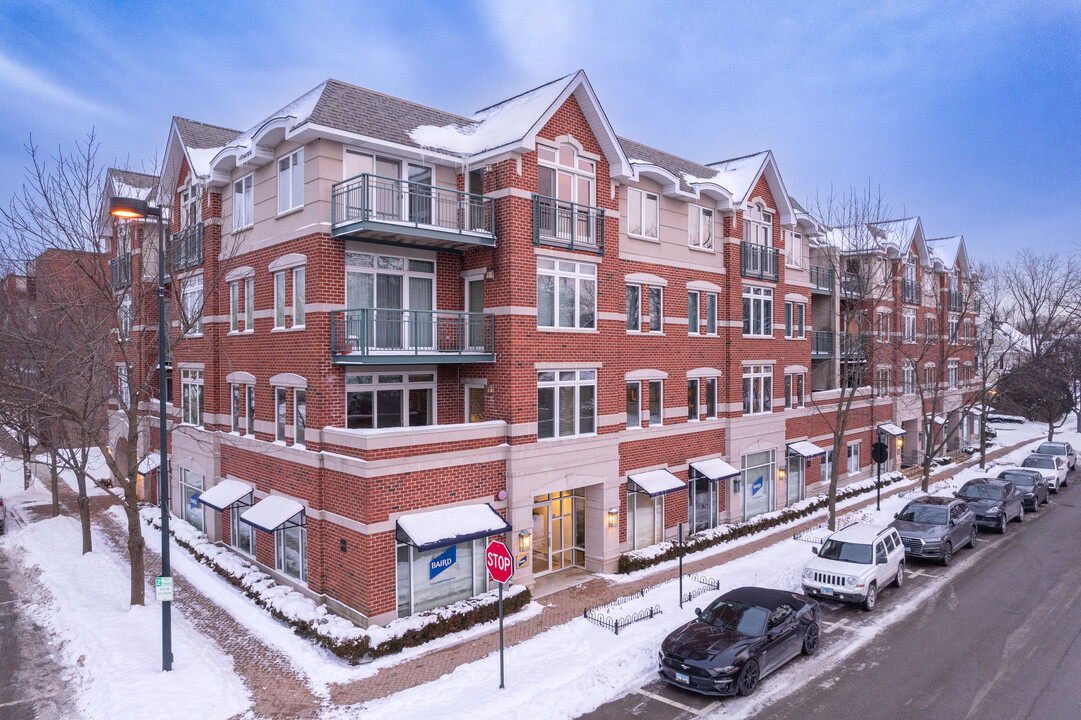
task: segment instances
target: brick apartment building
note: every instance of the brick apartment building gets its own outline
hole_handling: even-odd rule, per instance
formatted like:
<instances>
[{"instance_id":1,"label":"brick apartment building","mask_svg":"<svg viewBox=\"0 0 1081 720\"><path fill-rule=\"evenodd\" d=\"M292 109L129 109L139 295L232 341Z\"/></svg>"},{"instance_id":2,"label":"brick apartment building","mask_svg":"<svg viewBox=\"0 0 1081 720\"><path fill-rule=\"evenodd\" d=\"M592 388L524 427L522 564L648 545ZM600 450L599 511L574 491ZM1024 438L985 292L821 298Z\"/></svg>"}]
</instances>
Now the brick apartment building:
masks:
<instances>
[{"instance_id":1,"label":"brick apartment building","mask_svg":"<svg viewBox=\"0 0 1081 720\"><path fill-rule=\"evenodd\" d=\"M565 570L612 572L621 553L673 537L680 522L694 532L768 512L822 491L830 463L842 463L843 482L868 476L871 446L881 426L905 428L905 453L917 454L926 428L966 435L975 427L960 411L969 375L908 366L906 343L944 342L945 329L973 322L953 300L972 289L964 239L927 240L916 217L875 227L878 245L859 261L877 263L890 293L872 306L843 283L845 249L790 197L771 151L703 165L616 135L584 73L579 72L463 117L329 79L244 132L174 117L158 192L171 213L170 279L190 309L203 304L201 322L177 344L169 363L173 511L285 581L363 623L381 623L482 592L487 582L481 550L486 538L500 535L521 558L515 581L532 585ZM861 394L850 418L845 457L833 458L828 418L836 407L845 333L837 326L845 301L900 319L879 327L891 351L860 371ZM154 280L140 261L157 237L121 228L118 220L117 292ZM947 390L932 423L908 383L924 373ZM156 332L156 306L144 303L134 310L133 332ZM156 188L157 177L127 177L129 187ZM157 372L156 355L143 371Z\"/></svg>"}]
</instances>

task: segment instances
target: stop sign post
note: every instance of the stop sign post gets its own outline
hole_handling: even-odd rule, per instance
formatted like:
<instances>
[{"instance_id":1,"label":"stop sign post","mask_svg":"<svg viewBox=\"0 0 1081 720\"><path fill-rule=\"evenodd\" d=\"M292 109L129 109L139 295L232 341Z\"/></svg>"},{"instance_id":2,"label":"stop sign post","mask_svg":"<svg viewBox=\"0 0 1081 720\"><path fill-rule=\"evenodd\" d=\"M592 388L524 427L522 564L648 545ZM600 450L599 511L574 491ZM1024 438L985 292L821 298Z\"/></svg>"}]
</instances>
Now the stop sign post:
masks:
<instances>
[{"instance_id":1,"label":"stop sign post","mask_svg":"<svg viewBox=\"0 0 1081 720\"><path fill-rule=\"evenodd\" d=\"M514 563L513 558L506 545L500 541L491 541L487 547L485 555L487 569L492 578L498 583L499 638L500 668L500 689L504 689L504 671L503 590L504 584L513 576Z\"/></svg>"},{"instance_id":2,"label":"stop sign post","mask_svg":"<svg viewBox=\"0 0 1081 720\"><path fill-rule=\"evenodd\" d=\"M884 441L884 435L880 429L878 435L878 440L872 446L871 454L873 460L877 465L876 494L876 512L881 509L880 503L881 495L881 472L882 464L888 460L888 456L889 450L888 446Z\"/></svg>"}]
</instances>

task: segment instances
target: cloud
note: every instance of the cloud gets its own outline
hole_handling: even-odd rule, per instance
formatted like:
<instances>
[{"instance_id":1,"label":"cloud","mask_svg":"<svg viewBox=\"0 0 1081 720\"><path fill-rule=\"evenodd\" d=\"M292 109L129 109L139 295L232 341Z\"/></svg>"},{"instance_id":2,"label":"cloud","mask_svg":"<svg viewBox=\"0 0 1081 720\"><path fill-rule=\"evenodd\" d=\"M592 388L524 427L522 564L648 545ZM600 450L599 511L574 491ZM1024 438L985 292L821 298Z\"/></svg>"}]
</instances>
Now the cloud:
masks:
<instances>
[{"instance_id":1,"label":"cloud","mask_svg":"<svg viewBox=\"0 0 1081 720\"><path fill-rule=\"evenodd\" d=\"M117 114L113 109L84 98L50 79L34 68L20 63L0 51L0 85L6 85L31 97L65 109L103 117L116 118Z\"/></svg>"},{"instance_id":2,"label":"cloud","mask_svg":"<svg viewBox=\"0 0 1081 720\"><path fill-rule=\"evenodd\" d=\"M532 80L549 77L555 66L581 57L582 51L595 41L591 32L584 29L594 27L589 17L594 13L587 5L569 0L535 0L531 2L509 2L505 0L482 0L479 6L493 40L500 44L507 59ZM568 67L555 72L562 73L573 71L578 67Z\"/></svg>"}]
</instances>

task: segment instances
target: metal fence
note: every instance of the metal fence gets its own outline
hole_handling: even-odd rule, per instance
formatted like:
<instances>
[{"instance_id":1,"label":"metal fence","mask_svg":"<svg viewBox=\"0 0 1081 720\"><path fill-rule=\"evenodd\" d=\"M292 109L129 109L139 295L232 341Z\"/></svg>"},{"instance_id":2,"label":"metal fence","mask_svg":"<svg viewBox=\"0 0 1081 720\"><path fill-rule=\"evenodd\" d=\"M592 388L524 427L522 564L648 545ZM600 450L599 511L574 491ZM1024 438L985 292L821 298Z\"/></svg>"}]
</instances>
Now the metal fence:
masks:
<instances>
[{"instance_id":1,"label":"metal fence","mask_svg":"<svg viewBox=\"0 0 1081 720\"><path fill-rule=\"evenodd\" d=\"M604 247L605 217L604 209L575 203L550 197L533 194L533 235L534 245L552 245L565 246L572 250L583 250L603 254Z\"/></svg>"},{"instance_id":2,"label":"metal fence","mask_svg":"<svg viewBox=\"0 0 1081 720\"><path fill-rule=\"evenodd\" d=\"M370 221L407 224L417 227L428 227L456 233L467 232L494 236L493 199L484 196L432 185L365 173L332 185L332 229L357 222Z\"/></svg>"},{"instance_id":3,"label":"metal fence","mask_svg":"<svg viewBox=\"0 0 1081 720\"><path fill-rule=\"evenodd\" d=\"M741 276L745 278L753 278L763 280L779 280L779 252L777 248L755 244L744 241L741 244Z\"/></svg>"},{"instance_id":4,"label":"metal fence","mask_svg":"<svg viewBox=\"0 0 1081 720\"><path fill-rule=\"evenodd\" d=\"M410 310L387 308L360 308L331 312L331 341L332 355L356 353L363 355L378 353L407 354L494 354L494 314L448 311Z\"/></svg>"},{"instance_id":5,"label":"metal fence","mask_svg":"<svg viewBox=\"0 0 1081 720\"><path fill-rule=\"evenodd\" d=\"M583 616L591 622L599 626L613 630L617 636L621 629L640 621L654 618L661 613L660 605L656 605L622 617L615 617L597 612L600 609L584 611Z\"/></svg>"}]
</instances>

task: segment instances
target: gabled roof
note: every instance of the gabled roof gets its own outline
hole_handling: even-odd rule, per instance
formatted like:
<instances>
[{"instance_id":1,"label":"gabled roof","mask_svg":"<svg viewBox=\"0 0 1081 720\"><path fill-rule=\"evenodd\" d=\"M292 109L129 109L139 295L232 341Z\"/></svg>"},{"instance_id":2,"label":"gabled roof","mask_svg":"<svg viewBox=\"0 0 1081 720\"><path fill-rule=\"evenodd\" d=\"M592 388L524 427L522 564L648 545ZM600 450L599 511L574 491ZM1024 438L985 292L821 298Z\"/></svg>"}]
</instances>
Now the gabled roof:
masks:
<instances>
[{"instance_id":1,"label":"gabled roof","mask_svg":"<svg viewBox=\"0 0 1081 720\"><path fill-rule=\"evenodd\" d=\"M932 261L928 252L919 216L893 220L832 228L825 234L824 242L850 254L880 253L889 257L905 257L914 245L920 264L925 267L931 266Z\"/></svg>"},{"instance_id":2,"label":"gabled roof","mask_svg":"<svg viewBox=\"0 0 1081 720\"><path fill-rule=\"evenodd\" d=\"M926 241L932 262L941 263L942 269L949 270L959 268L963 275L968 275L971 270L963 235L944 238L930 239Z\"/></svg>"},{"instance_id":3,"label":"gabled roof","mask_svg":"<svg viewBox=\"0 0 1081 720\"><path fill-rule=\"evenodd\" d=\"M199 149L218 148L224 147L230 141L240 135L241 131L180 117L174 116L173 121L186 147Z\"/></svg>"},{"instance_id":4,"label":"gabled roof","mask_svg":"<svg viewBox=\"0 0 1081 720\"><path fill-rule=\"evenodd\" d=\"M731 190L737 202L744 202L752 190L770 155L770 150L756 153L726 160L708 163L709 167L715 171L715 180ZM787 192L785 198L787 202Z\"/></svg>"},{"instance_id":5,"label":"gabled roof","mask_svg":"<svg viewBox=\"0 0 1081 720\"><path fill-rule=\"evenodd\" d=\"M695 179L708 177L715 174L714 170L705 165L668 153L630 139L620 137L619 140L631 164L639 168L651 166L661 169L673 177L672 182L677 184L680 190L687 193L694 193L693 189L687 178Z\"/></svg>"},{"instance_id":6,"label":"gabled roof","mask_svg":"<svg viewBox=\"0 0 1081 720\"><path fill-rule=\"evenodd\" d=\"M106 173L97 222L99 234L103 235L109 228L108 221L110 217L108 211L109 199L115 196L120 197L134 198L153 202L159 181L158 177L154 175L116 168L109 168Z\"/></svg>"}]
</instances>

